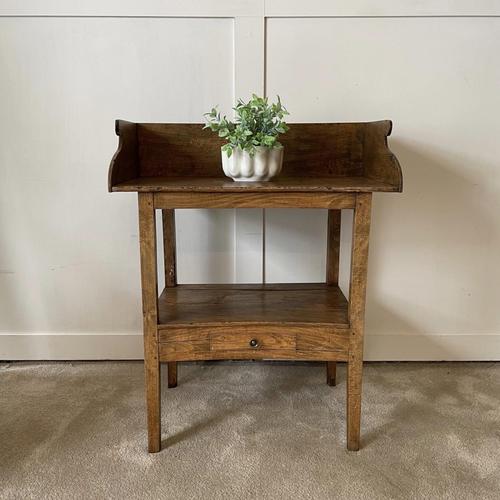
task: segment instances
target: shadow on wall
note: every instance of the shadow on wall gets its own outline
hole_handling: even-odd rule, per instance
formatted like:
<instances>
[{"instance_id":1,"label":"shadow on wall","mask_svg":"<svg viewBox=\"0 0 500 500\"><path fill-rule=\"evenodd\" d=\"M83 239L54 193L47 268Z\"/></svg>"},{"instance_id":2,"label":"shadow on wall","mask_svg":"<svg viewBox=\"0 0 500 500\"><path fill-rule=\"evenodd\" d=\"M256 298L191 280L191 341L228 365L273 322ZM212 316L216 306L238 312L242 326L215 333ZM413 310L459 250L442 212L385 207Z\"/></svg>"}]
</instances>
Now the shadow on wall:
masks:
<instances>
[{"instance_id":1,"label":"shadow on wall","mask_svg":"<svg viewBox=\"0 0 500 500\"><path fill-rule=\"evenodd\" d=\"M374 194L367 302L367 335L403 335L490 334L500 330L500 316L497 311L500 295L494 284L500 282L499 266L494 254L500 246L500 224L495 216L500 210L493 209L499 202L488 174L495 168L489 161L481 161L427 144L395 139L391 141L391 147L402 163L405 185L403 194ZM318 210L268 210L266 217L266 275L269 281L320 281L324 280L325 258L326 212ZM348 291L352 212L345 209L342 220L340 284L343 290Z\"/></svg>"},{"instance_id":2,"label":"shadow on wall","mask_svg":"<svg viewBox=\"0 0 500 500\"><path fill-rule=\"evenodd\" d=\"M391 148L400 160L404 177L404 191L402 195L375 195L374 199L368 286L367 319L367 334L433 333L446 334L473 333L492 333L500 329L498 306L500 295L495 284L500 282L499 266L495 254L500 246L499 198L488 175L494 166L463 155L429 146L395 139L391 143Z\"/></svg>"}]
</instances>

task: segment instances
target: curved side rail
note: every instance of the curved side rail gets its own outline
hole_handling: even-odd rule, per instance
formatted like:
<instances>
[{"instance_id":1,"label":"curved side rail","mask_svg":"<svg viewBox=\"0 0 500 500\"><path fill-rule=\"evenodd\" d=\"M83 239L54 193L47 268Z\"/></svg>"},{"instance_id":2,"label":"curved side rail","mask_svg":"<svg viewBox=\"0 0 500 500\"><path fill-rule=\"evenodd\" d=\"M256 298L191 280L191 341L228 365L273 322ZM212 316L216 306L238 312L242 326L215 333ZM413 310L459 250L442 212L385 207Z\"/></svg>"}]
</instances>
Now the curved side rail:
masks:
<instances>
[{"instance_id":1,"label":"curved side rail","mask_svg":"<svg viewBox=\"0 0 500 500\"><path fill-rule=\"evenodd\" d=\"M402 172L400 164L397 158L389 148L387 137L391 134L392 128L392 121L388 120L381 120L383 121L369 122L365 124L365 128L363 148L363 160L366 176L373 179L390 184L394 187L397 192L402 192L403 185Z\"/></svg>"},{"instance_id":2,"label":"curved side rail","mask_svg":"<svg viewBox=\"0 0 500 500\"><path fill-rule=\"evenodd\" d=\"M115 185L139 177L137 137L137 124L123 120L115 120L115 130L116 134L119 138L118 148L111 161L108 174L108 190L110 193Z\"/></svg>"}]
</instances>

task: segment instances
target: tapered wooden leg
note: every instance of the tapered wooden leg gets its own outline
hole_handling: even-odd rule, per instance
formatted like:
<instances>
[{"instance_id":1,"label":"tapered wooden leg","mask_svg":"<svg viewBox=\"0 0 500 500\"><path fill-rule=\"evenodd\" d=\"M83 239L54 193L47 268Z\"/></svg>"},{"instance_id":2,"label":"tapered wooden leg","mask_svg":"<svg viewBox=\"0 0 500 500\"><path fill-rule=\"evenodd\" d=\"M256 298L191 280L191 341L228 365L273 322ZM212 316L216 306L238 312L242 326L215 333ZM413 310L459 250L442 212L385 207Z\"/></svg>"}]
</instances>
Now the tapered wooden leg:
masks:
<instances>
[{"instance_id":1,"label":"tapered wooden leg","mask_svg":"<svg viewBox=\"0 0 500 500\"><path fill-rule=\"evenodd\" d=\"M327 249L326 272L326 282L330 285L338 285L339 269L340 247L341 215L341 210L333 209L328 210L327 235Z\"/></svg>"},{"instance_id":2,"label":"tapered wooden leg","mask_svg":"<svg viewBox=\"0 0 500 500\"><path fill-rule=\"evenodd\" d=\"M168 367L168 388L173 388L177 387L177 362L173 361L175 362L169 362L167 363Z\"/></svg>"},{"instance_id":3,"label":"tapered wooden leg","mask_svg":"<svg viewBox=\"0 0 500 500\"><path fill-rule=\"evenodd\" d=\"M351 451L358 451L360 446L361 403L362 373L362 360L356 359L350 360L347 365L347 449Z\"/></svg>"},{"instance_id":4,"label":"tapered wooden leg","mask_svg":"<svg viewBox=\"0 0 500 500\"><path fill-rule=\"evenodd\" d=\"M326 364L326 374L327 384L330 386L335 386L336 384L336 362L334 361L327 361Z\"/></svg>"},{"instance_id":5,"label":"tapered wooden leg","mask_svg":"<svg viewBox=\"0 0 500 500\"><path fill-rule=\"evenodd\" d=\"M146 382L147 414L148 436L148 451L151 453L159 452L161 448L161 415L160 392L161 388L160 381L160 365L157 359L145 360Z\"/></svg>"},{"instance_id":6,"label":"tapered wooden leg","mask_svg":"<svg viewBox=\"0 0 500 500\"><path fill-rule=\"evenodd\" d=\"M359 450L360 442L361 406L363 359L364 319L365 307L366 283L371 212L371 192L356 195L356 203L354 212L349 301L349 317L350 329L349 352L347 371L347 450L355 451Z\"/></svg>"},{"instance_id":7,"label":"tapered wooden leg","mask_svg":"<svg viewBox=\"0 0 500 500\"><path fill-rule=\"evenodd\" d=\"M165 285L168 288L177 286L176 267L176 242L175 219L175 211L172 209L162 209L162 216L163 238ZM172 388L177 387L177 362L168 362L168 388Z\"/></svg>"},{"instance_id":8,"label":"tapered wooden leg","mask_svg":"<svg viewBox=\"0 0 500 500\"><path fill-rule=\"evenodd\" d=\"M162 209L162 216L163 238L165 281L166 287L175 287L177 284L176 269L176 242L175 219L175 211L172 209Z\"/></svg>"},{"instance_id":9,"label":"tapered wooden leg","mask_svg":"<svg viewBox=\"0 0 500 500\"><path fill-rule=\"evenodd\" d=\"M155 214L153 202L153 195L149 193L139 193L139 222L141 265L141 275L143 311L144 349L145 375L148 431L148 452L160 452L161 444L160 370L158 344L158 308L157 299L158 295L156 251L156 237Z\"/></svg>"},{"instance_id":10,"label":"tapered wooden leg","mask_svg":"<svg viewBox=\"0 0 500 500\"><path fill-rule=\"evenodd\" d=\"M340 247L341 214L341 210L333 209L328 210L327 235L327 247L326 270L326 283L329 285L338 285L339 269ZM330 386L336 386L336 362L328 361L326 364L326 374L327 384Z\"/></svg>"}]
</instances>

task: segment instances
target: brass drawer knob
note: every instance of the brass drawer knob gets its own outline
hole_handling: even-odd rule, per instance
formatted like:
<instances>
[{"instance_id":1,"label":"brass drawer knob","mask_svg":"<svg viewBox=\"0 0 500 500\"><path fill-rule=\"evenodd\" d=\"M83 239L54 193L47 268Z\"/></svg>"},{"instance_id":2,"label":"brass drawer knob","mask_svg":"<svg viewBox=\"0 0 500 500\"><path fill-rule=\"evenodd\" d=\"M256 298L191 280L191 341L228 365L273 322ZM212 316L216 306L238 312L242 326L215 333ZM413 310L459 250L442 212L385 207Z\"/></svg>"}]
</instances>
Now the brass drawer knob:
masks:
<instances>
[{"instance_id":1,"label":"brass drawer knob","mask_svg":"<svg viewBox=\"0 0 500 500\"><path fill-rule=\"evenodd\" d=\"M249 343L250 347L255 348L259 347L259 343L257 339L251 339Z\"/></svg>"}]
</instances>

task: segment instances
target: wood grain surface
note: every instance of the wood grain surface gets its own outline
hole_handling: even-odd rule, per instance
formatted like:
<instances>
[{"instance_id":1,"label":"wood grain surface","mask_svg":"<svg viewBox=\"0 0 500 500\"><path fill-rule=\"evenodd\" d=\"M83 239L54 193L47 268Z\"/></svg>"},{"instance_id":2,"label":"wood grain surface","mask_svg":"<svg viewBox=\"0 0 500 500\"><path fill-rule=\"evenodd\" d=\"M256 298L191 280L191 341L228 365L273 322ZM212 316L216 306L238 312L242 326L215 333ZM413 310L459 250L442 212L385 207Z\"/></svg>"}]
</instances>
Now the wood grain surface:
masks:
<instances>
[{"instance_id":1,"label":"wood grain surface","mask_svg":"<svg viewBox=\"0 0 500 500\"><path fill-rule=\"evenodd\" d=\"M304 322L300 323L286 322L282 323L246 322L229 322L222 323L218 322L204 323L197 322L188 324L170 324L158 325L158 343L177 342L201 342L209 346L211 337L214 336L227 335L231 333L239 332L254 336L269 334L274 335L287 334L294 335L298 339L298 345L302 344L306 350L348 350L350 330L344 326L339 327L334 325L310 323Z\"/></svg>"},{"instance_id":2,"label":"wood grain surface","mask_svg":"<svg viewBox=\"0 0 500 500\"><path fill-rule=\"evenodd\" d=\"M327 245L326 268L326 283L329 285L338 285L339 274L340 254L341 219L341 210L332 210L328 210L327 229ZM336 383L336 363L331 361L326 363L326 372L327 384L334 387Z\"/></svg>"},{"instance_id":3,"label":"wood grain surface","mask_svg":"<svg viewBox=\"0 0 500 500\"><path fill-rule=\"evenodd\" d=\"M351 193L268 193L179 193L154 193L155 208L236 208L328 208L354 208L355 195Z\"/></svg>"},{"instance_id":4,"label":"wood grain surface","mask_svg":"<svg viewBox=\"0 0 500 500\"><path fill-rule=\"evenodd\" d=\"M269 359L326 361L327 384L336 385L336 361L347 361L347 449L358 450L360 443L360 432L365 300L372 191L401 191L402 179L399 163L388 147L387 139L392 127L391 121L343 124L293 124L283 141L286 153L283 175L268 183L238 183L225 178L220 167L220 140L197 124L135 124L118 120L116 130L120 138L118 150L112 160L109 172L109 189L115 191L139 191L139 215L148 431L148 449L152 452L160 450L160 362L168 362L168 386L177 385L177 362L216 359ZM263 208L268 207L329 208L325 283L298 284L199 285L178 285L176 279L175 208L229 208L234 207ZM349 304L338 286L341 211L345 208L354 208ZM155 209L162 209L164 238L165 288L158 299L156 249Z\"/></svg>"},{"instance_id":5,"label":"wood grain surface","mask_svg":"<svg viewBox=\"0 0 500 500\"><path fill-rule=\"evenodd\" d=\"M164 176L156 177L139 177L113 186L113 191L120 192L174 192L195 193L199 192L220 193L267 193L288 192L292 193L309 192L351 193L362 192L386 192L397 191L396 187L382 181L364 176L350 177L288 177L281 175L267 182L236 182L226 177L168 177Z\"/></svg>"},{"instance_id":6,"label":"wood grain surface","mask_svg":"<svg viewBox=\"0 0 500 500\"><path fill-rule=\"evenodd\" d=\"M334 361L327 361L326 364L326 379L327 385L332 386L336 386L336 362Z\"/></svg>"},{"instance_id":7,"label":"wood grain surface","mask_svg":"<svg viewBox=\"0 0 500 500\"><path fill-rule=\"evenodd\" d=\"M156 237L155 214L153 203L153 195L149 193L139 193L139 230L141 265L142 300L143 304L144 359L145 367L146 398L147 408L148 440L148 452L156 452L160 451L161 430L160 425L160 370L157 331L158 314L157 299L158 295L157 276Z\"/></svg>"},{"instance_id":8,"label":"wood grain surface","mask_svg":"<svg viewBox=\"0 0 500 500\"><path fill-rule=\"evenodd\" d=\"M293 333L281 331L271 332L269 331L257 333L250 328L244 330L235 331L230 327L229 331L210 334L210 349L214 351L229 350L249 350L255 352L261 350L292 350L296 349L296 338ZM250 343L255 340L255 347Z\"/></svg>"},{"instance_id":9,"label":"wood grain surface","mask_svg":"<svg viewBox=\"0 0 500 500\"><path fill-rule=\"evenodd\" d=\"M138 124L117 120L116 131L120 138L117 152L111 161L108 188L114 191L153 191L218 192L246 190L263 191L326 191L349 192L402 191L401 169L396 158L388 148L387 137L393 128L390 121L359 123L324 123L290 124L290 130L280 138L285 148L284 162L281 175L269 182L251 183L234 182L224 176L221 166L221 153L220 148L224 141L208 130L204 130L202 124Z\"/></svg>"},{"instance_id":10,"label":"wood grain surface","mask_svg":"<svg viewBox=\"0 0 500 500\"><path fill-rule=\"evenodd\" d=\"M397 192L402 192L403 186L402 171L398 160L389 148L387 138L391 134L392 128L392 122L388 120L376 122L367 123L365 127L363 160L364 164L364 175L370 178L391 184Z\"/></svg>"},{"instance_id":11,"label":"wood grain surface","mask_svg":"<svg viewBox=\"0 0 500 500\"><path fill-rule=\"evenodd\" d=\"M174 287L177 283L176 258L176 240L175 217L175 211L171 209L163 209L162 213L163 245L164 261L165 283L166 287Z\"/></svg>"},{"instance_id":12,"label":"wood grain surface","mask_svg":"<svg viewBox=\"0 0 500 500\"><path fill-rule=\"evenodd\" d=\"M159 299L159 329L164 325L180 325L243 322L252 322L273 324L278 323L320 324L342 328L348 328L347 301L338 287L321 284L306 284L260 285L212 285L208 286L182 285L164 290Z\"/></svg>"},{"instance_id":13,"label":"wood grain surface","mask_svg":"<svg viewBox=\"0 0 500 500\"><path fill-rule=\"evenodd\" d=\"M347 370L347 448L354 451L359 450L360 440L361 401L363 361L363 346L365 311L366 281L367 274L369 239L371 212L371 194L358 194L354 214L351 259L351 266L349 300L348 310L350 329L349 359Z\"/></svg>"},{"instance_id":14,"label":"wood grain surface","mask_svg":"<svg viewBox=\"0 0 500 500\"><path fill-rule=\"evenodd\" d=\"M175 211L171 209L163 209L162 214L163 246L164 262L165 287L168 288L173 287L177 285L176 266L176 241L175 218ZM173 388L177 386L177 362L169 362L167 368L167 388Z\"/></svg>"},{"instance_id":15,"label":"wood grain surface","mask_svg":"<svg viewBox=\"0 0 500 500\"><path fill-rule=\"evenodd\" d=\"M167 362L172 360L181 361L229 360L291 360L314 361L347 361L348 357L347 353L336 351L304 351L293 349L288 350L284 349L270 349L252 350L248 349L242 350L206 350L195 344L191 347L180 343L165 343L160 345L159 349L161 362Z\"/></svg>"}]
</instances>

